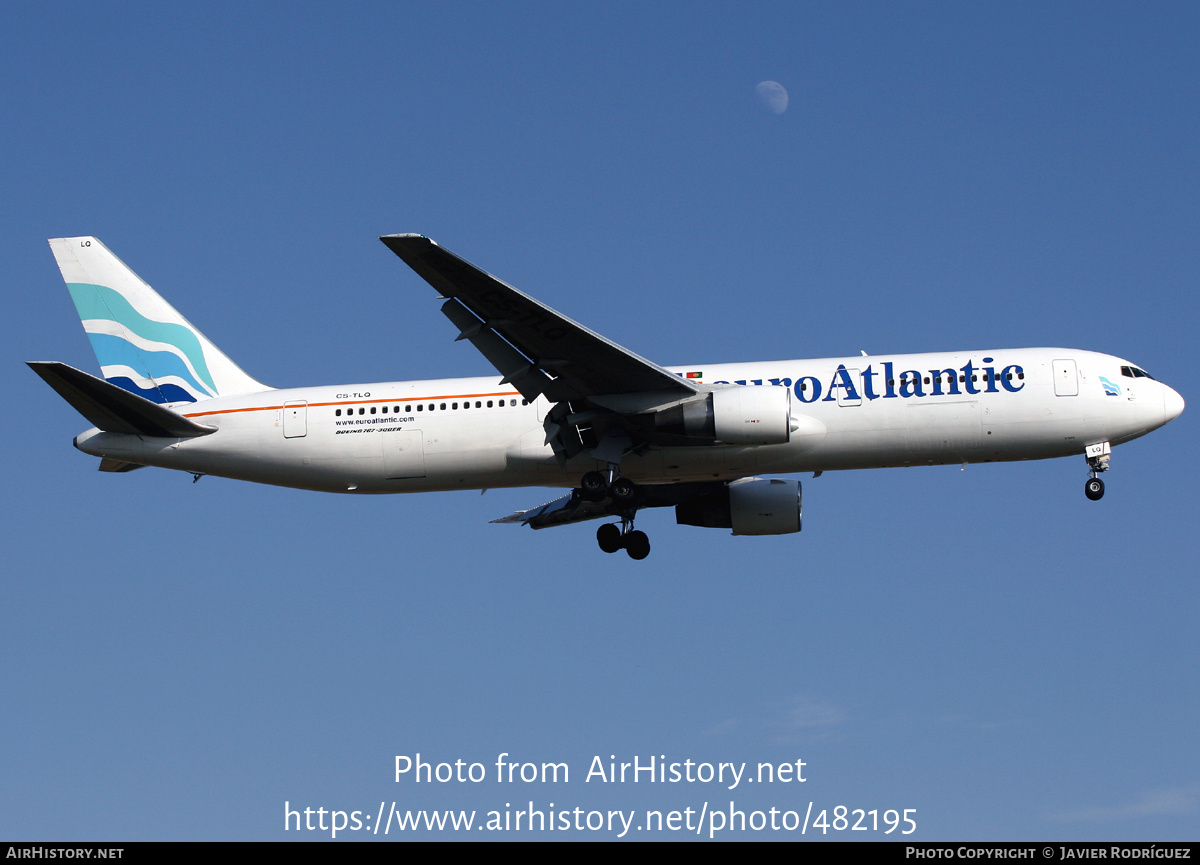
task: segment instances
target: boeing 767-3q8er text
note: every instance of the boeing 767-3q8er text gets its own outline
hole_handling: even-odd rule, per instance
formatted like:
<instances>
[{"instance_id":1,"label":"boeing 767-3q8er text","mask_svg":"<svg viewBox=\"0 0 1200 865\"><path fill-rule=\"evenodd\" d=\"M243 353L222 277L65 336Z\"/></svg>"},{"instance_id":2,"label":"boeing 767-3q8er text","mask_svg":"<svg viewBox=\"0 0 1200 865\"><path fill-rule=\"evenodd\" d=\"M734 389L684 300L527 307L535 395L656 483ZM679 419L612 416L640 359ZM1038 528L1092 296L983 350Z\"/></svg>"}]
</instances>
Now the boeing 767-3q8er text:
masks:
<instances>
[{"instance_id":1,"label":"boeing 767-3q8er text","mask_svg":"<svg viewBox=\"0 0 1200 865\"><path fill-rule=\"evenodd\" d=\"M605 518L596 535L601 549L642 559L650 552L648 537L633 525L642 508L673 506L679 523L749 534L788 534L801 530L801 482L759 474L1036 459L1083 455L1088 465L1086 496L1099 500L1112 446L1140 437L1180 415L1185 403L1178 393L1129 361L1097 352L1060 348L1032 348L664 367L642 358L459 258L422 235L398 234L380 240L440 293L445 316L500 374L484 377L274 389L250 377L94 237L56 238L49 242L100 364L102 380L56 361L29 365L94 426L75 438L76 448L101 458L100 471L121 472L148 466L326 492L393 493L533 486L566 488L571 492L546 504L496 520L539 528Z\"/></svg>"}]
</instances>

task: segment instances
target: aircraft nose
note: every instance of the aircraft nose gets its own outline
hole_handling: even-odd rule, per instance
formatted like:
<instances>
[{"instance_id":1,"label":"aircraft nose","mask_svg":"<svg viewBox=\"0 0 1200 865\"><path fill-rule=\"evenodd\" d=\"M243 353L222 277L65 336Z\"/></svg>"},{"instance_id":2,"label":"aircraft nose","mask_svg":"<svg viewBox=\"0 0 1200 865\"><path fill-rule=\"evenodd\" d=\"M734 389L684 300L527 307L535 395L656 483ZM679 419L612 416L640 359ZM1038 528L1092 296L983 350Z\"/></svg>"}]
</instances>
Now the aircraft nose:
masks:
<instances>
[{"instance_id":1,"label":"aircraft nose","mask_svg":"<svg viewBox=\"0 0 1200 865\"><path fill-rule=\"evenodd\" d=\"M1181 414L1185 407L1185 402L1181 395L1169 386L1163 385L1164 411L1164 422L1168 422L1176 418Z\"/></svg>"}]
</instances>

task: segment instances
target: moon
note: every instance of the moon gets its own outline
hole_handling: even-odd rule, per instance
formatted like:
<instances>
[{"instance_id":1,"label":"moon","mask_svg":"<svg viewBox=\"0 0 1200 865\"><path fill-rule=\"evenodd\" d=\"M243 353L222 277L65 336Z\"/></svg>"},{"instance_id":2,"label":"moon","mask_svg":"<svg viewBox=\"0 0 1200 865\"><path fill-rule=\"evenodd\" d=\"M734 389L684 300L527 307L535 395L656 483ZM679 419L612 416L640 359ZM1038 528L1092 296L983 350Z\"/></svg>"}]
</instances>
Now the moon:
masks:
<instances>
[{"instance_id":1,"label":"moon","mask_svg":"<svg viewBox=\"0 0 1200 865\"><path fill-rule=\"evenodd\" d=\"M755 90L760 103L763 107L775 114L782 114L788 107L789 98L787 90L776 81L766 80L756 85Z\"/></svg>"}]
</instances>

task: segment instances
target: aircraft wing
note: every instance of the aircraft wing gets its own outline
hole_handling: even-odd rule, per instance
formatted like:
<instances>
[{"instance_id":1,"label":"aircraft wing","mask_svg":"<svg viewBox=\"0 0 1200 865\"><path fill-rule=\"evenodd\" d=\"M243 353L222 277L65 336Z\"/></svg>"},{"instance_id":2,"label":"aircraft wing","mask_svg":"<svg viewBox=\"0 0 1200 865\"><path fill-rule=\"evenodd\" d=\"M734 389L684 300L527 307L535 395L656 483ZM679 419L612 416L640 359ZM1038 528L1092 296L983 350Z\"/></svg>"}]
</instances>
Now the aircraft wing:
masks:
<instances>
[{"instance_id":1,"label":"aircraft wing","mask_svg":"<svg viewBox=\"0 0 1200 865\"><path fill-rule=\"evenodd\" d=\"M701 388L594 332L451 253L420 234L382 235L380 240L447 299L441 310L460 330L459 339L469 339L500 372L504 383L511 383L529 401L543 393L551 402L582 401L599 396L626 394L645 395L639 405L670 403L701 393Z\"/></svg>"},{"instance_id":2,"label":"aircraft wing","mask_svg":"<svg viewBox=\"0 0 1200 865\"><path fill-rule=\"evenodd\" d=\"M529 525L535 529L567 524L616 515L610 501L592 502L584 500L573 494L569 494L534 508L516 512L508 516L492 520L492 523Z\"/></svg>"},{"instance_id":3,"label":"aircraft wing","mask_svg":"<svg viewBox=\"0 0 1200 865\"><path fill-rule=\"evenodd\" d=\"M582 499L575 491L534 508L520 511L490 522L502 524L522 524L537 529L570 524L595 519L621 516L623 508L608 498L595 502ZM673 506L722 491L725 482L694 482L648 485L642 488L642 497L637 503L637 509Z\"/></svg>"}]
</instances>

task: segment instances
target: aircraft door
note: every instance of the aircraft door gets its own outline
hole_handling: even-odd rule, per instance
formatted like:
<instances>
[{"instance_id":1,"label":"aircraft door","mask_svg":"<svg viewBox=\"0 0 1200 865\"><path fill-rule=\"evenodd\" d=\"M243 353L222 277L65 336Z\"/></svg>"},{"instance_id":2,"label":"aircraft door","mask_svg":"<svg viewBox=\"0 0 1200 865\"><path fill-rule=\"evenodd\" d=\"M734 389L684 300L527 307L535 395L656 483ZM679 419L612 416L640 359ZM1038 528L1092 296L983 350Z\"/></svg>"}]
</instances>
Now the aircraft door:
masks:
<instances>
[{"instance_id":1,"label":"aircraft door","mask_svg":"<svg viewBox=\"0 0 1200 865\"><path fill-rule=\"evenodd\" d=\"M861 371L857 369L846 370L851 388L846 387L844 382L841 378L835 379L841 385L837 390L837 405L842 406L860 406L862 402L862 384Z\"/></svg>"},{"instance_id":2,"label":"aircraft door","mask_svg":"<svg viewBox=\"0 0 1200 865\"><path fill-rule=\"evenodd\" d=\"M1052 361L1054 381L1054 388L1056 396L1076 396L1079 392L1076 362L1072 359L1056 359Z\"/></svg>"},{"instance_id":3,"label":"aircraft door","mask_svg":"<svg viewBox=\"0 0 1200 865\"><path fill-rule=\"evenodd\" d=\"M426 473L423 450L423 436L421 430L402 430L384 433L383 442L385 478L394 479L425 477Z\"/></svg>"},{"instance_id":4,"label":"aircraft door","mask_svg":"<svg viewBox=\"0 0 1200 865\"><path fill-rule=\"evenodd\" d=\"M283 429L285 438L306 437L306 425L307 405L306 401L285 402L283 409Z\"/></svg>"}]
</instances>

